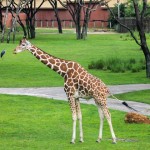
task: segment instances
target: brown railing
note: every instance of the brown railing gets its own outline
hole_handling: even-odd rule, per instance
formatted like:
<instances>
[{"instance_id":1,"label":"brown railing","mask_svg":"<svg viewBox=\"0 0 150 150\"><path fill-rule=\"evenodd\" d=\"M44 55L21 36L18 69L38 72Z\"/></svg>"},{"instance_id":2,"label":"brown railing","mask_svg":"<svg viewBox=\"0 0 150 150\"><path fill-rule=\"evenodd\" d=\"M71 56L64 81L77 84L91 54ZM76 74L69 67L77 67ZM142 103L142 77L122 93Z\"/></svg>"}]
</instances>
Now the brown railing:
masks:
<instances>
[{"instance_id":1,"label":"brown railing","mask_svg":"<svg viewBox=\"0 0 150 150\"><path fill-rule=\"evenodd\" d=\"M90 20L89 23L89 27L92 28L105 28L110 27L111 29L111 22L110 22L103 20ZM57 20L35 20L36 27L42 27L40 28L44 27L48 28L50 27L52 28L57 27ZM73 20L61 20L62 26L64 28L74 28L75 26ZM84 20L81 20L81 22L82 24Z\"/></svg>"},{"instance_id":2,"label":"brown railing","mask_svg":"<svg viewBox=\"0 0 150 150\"><path fill-rule=\"evenodd\" d=\"M136 29L136 19L134 18L120 18L120 22L128 27L132 30L136 31L137 27ZM150 32L150 18L145 18L144 21L144 26L145 32ZM122 26L118 24L118 28L117 26L116 30L121 33L125 33L129 31L123 27Z\"/></svg>"}]
</instances>

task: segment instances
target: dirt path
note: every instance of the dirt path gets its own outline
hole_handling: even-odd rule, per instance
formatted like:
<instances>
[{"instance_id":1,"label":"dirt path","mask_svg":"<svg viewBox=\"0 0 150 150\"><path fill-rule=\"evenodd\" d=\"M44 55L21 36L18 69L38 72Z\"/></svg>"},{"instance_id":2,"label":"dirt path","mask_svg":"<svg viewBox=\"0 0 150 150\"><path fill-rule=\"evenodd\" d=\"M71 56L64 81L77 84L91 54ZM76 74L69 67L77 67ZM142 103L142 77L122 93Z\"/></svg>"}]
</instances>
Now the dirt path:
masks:
<instances>
[{"instance_id":1,"label":"dirt path","mask_svg":"<svg viewBox=\"0 0 150 150\"><path fill-rule=\"evenodd\" d=\"M57 100L63 100L67 101L67 98L63 89L63 87L51 87L47 88L42 87L44 88L0 88L0 94L5 94L22 95L27 95L40 97L56 99ZM150 89L150 84L131 84L129 85L119 85L109 86L109 88L112 94L117 94L141 90ZM150 115L150 105L142 103L127 101L126 101L130 106L139 111L139 113L145 114L146 115ZM122 101L124 100L116 100L108 98L108 100L107 104L109 108L113 109L127 112L131 111L123 105L122 106ZM90 104L94 104L94 102L92 99L87 101L82 99L81 98L81 103Z\"/></svg>"}]
</instances>

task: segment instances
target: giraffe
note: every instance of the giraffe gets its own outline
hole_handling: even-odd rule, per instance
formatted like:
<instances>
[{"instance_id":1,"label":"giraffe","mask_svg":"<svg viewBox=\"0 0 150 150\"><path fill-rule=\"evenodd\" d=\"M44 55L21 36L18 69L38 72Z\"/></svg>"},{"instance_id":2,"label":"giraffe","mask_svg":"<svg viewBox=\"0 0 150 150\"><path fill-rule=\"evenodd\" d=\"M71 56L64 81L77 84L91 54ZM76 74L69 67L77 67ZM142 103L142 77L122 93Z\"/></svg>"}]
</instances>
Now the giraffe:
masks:
<instances>
[{"instance_id":1,"label":"giraffe","mask_svg":"<svg viewBox=\"0 0 150 150\"><path fill-rule=\"evenodd\" d=\"M110 93L107 87L101 80L87 72L81 65L76 62L68 60L61 59L51 55L45 52L39 48L33 45L25 38L24 37L21 41L20 39L20 43L14 50L14 54L16 54L25 50L27 50L30 52L38 59L44 64L59 74L64 78L64 90L66 93L70 107L72 114L73 125L72 138L70 143L74 144L76 139L76 123L78 119L79 121L80 141L80 142L84 142L83 138L82 119L82 115L80 105L79 98L82 98L87 100L93 98L98 108L98 109L100 120L99 132L97 142L100 142L102 139L103 123L105 116L109 125L113 143L116 143L116 137L113 128L111 120L111 115L107 107L106 101L107 97Z\"/></svg>"}]
</instances>

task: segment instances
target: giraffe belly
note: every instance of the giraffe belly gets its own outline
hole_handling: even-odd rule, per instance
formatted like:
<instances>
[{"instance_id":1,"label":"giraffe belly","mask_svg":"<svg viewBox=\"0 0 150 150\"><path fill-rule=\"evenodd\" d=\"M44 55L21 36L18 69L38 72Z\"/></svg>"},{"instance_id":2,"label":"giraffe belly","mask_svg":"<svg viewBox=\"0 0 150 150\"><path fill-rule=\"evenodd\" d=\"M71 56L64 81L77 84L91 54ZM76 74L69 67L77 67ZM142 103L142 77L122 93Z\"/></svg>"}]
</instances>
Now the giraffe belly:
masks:
<instances>
[{"instance_id":1,"label":"giraffe belly","mask_svg":"<svg viewBox=\"0 0 150 150\"><path fill-rule=\"evenodd\" d=\"M74 95L74 98L82 98L88 100L94 97L92 97L92 96L84 92L80 91L77 90Z\"/></svg>"}]
</instances>

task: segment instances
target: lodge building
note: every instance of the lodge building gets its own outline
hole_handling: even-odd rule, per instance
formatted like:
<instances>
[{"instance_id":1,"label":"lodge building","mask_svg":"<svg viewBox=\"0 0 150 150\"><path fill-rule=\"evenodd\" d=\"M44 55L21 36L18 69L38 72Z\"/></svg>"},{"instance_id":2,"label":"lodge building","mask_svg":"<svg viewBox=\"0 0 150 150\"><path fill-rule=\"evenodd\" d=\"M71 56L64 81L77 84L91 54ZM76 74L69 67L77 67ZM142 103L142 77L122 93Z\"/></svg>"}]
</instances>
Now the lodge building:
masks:
<instances>
[{"instance_id":1,"label":"lodge building","mask_svg":"<svg viewBox=\"0 0 150 150\"><path fill-rule=\"evenodd\" d=\"M54 11L52 7L48 1L45 1L37 13L36 12L35 19L36 27L48 27L46 28L53 27L51 28L57 27L56 17ZM98 5L94 11L92 11L89 22L89 27L92 28L104 28L111 24L108 21L109 16L109 12L106 6L102 5ZM73 28L74 26L74 24L72 18L67 9L65 9L59 2L58 5L58 10L60 19L61 19L63 29L64 28ZM125 2L127 0L112 0L108 3L109 5L109 7L114 7L114 4L121 3ZM12 16L9 12L6 26L9 27L10 27L12 23ZM42 1L40 0L34 0L34 4L36 8L39 6ZM21 12L20 15L22 22L25 22L26 16L25 14ZM4 0L2 1L4 6L6 5L7 0ZM4 21L5 12L4 10L3 13L3 19ZM19 0L15 0L16 3L19 3ZM81 19L82 21L83 12L81 15ZM88 0L84 0L86 1L87 4L88 2ZM65 2L65 0L61 0L64 2ZM73 1L75 0L71 0Z\"/></svg>"}]
</instances>

